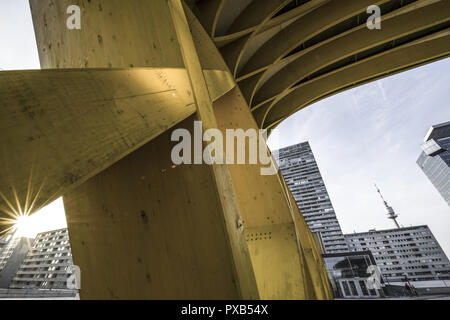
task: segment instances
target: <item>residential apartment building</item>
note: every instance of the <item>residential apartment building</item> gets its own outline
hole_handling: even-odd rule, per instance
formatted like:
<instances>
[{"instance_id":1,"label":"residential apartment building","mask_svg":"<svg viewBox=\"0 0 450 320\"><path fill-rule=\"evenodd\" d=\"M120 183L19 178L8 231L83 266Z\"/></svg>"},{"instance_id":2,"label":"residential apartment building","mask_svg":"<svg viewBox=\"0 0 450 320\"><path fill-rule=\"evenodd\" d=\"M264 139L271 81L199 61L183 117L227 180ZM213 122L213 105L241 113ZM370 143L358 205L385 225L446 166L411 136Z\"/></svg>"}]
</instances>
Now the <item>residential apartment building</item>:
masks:
<instances>
[{"instance_id":1,"label":"residential apartment building","mask_svg":"<svg viewBox=\"0 0 450 320\"><path fill-rule=\"evenodd\" d=\"M7 241L5 239L1 238L0 239L0 256L1 254L2 249L7 243Z\"/></svg>"},{"instance_id":2,"label":"residential apartment building","mask_svg":"<svg viewBox=\"0 0 450 320\"><path fill-rule=\"evenodd\" d=\"M446 255L430 230L427 225L416 226L377 231L372 229L368 232L348 234L344 235L351 252L368 250L371 251L380 270L382 275L386 282L401 282L407 279L413 281L419 281L445 279L450 279L450 262Z\"/></svg>"},{"instance_id":3,"label":"residential apartment building","mask_svg":"<svg viewBox=\"0 0 450 320\"><path fill-rule=\"evenodd\" d=\"M20 238L13 238L8 241L5 245L0 252L0 288L5 289L9 287L13 279L31 247L33 239L22 237Z\"/></svg>"},{"instance_id":4,"label":"residential apartment building","mask_svg":"<svg viewBox=\"0 0 450 320\"><path fill-rule=\"evenodd\" d=\"M31 249L22 263L9 288L17 289L19 288L36 289L67 289L67 280L70 275L69 267L73 265L71 250L69 242L68 229L61 229L52 231L40 233L35 238Z\"/></svg>"},{"instance_id":5,"label":"residential apartment building","mask_svg":"<svg viewBox=\"0 0 450 320\"><path fill-rule=\"evenodd\" d=\"M10 232L12 231L5 233L1 235L0 236L0 257L1 255L2 249L6 246L9 240L12 239L14 232Z\"/></svg>"},{"instance_id":6,"label":"residential apartment building","mask_svg":"<svg viewBox=\"0 0 450 320\"><path fill-rule=\"evenodd\" d=\"M297 204L312 233L319 232L323 241L326 253L332 253L347 252L348 248L329 196L317 164L314 155L308 142L304 142L272 152L277 162L283 176Z\"/></svg>"}]
</instances>

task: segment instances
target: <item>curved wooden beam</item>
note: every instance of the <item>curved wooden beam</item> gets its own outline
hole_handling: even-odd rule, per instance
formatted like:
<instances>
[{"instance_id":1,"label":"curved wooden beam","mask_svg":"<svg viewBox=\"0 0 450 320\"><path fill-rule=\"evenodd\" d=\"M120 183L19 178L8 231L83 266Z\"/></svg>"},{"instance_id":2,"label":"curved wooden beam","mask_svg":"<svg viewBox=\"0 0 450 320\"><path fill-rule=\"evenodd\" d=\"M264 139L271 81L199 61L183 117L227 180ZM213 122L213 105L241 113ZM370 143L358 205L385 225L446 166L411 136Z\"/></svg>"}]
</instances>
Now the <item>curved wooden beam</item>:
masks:
<instances>
[{"instance_id":1,"label":"curved wooden beam","mask_svg":"<svg viewBox=\"0 0 450 320\"><path fill-rule=\"evenodd\" d=\"M278 16L272 18L261 26L258 24L255 25L246 29L225 35L219 36L214 37L214 41L219 48L220 48L244 36L256 31L257 34L264 32L269 29L283 24L291 20L295 20L326 2L331 0L312 0L304 4L286 12Z\"/></svg>"},{"instance_id":2,"label":"curved wooden beam","mask_svg":"<svg viewBox=\"0 0 450 320\"><path fill-rule=\"evenodd\" d=\"M290 2L290 0L267 0L263 2L256 0L254 0L247 6L234 22L229 30L232 32L247 28L253 24L257 25L256 29L248 35L243 37L221 49L221 52L224 57L234 76L236 76L240 62L250 42L258 32L271 17Z\"/></svg>"},{"instance_id":3,"label":"curved wooden beam","mask_svg":"<svg viewBox=\"0 0 450 320\"><path fill-rule=\"evenodd\" d=\"M305 54L312 51L318 47L344 35L349 31L347 31L329 38L309 47L304 48L298 52L291 54L270 65L268 65L259 69L246 74L240 76L236 81L241 81L241 80L258 73L260 74L258 81L253 81L254 85L252 91L248 90L249 94L247 98L252 109L256 109L266 102L264 101L260 101L255 104L253 100L257 90L263 85L274 75L293 61ZM308 13L313 10L305 11L304 14ZM356 29L365 25L364 23L363 25L355 28ZM317 3L316 8L321 4ZM307 3L312 3L312 1Z\"/></svg>"},{"instance_id":4,"label":"curved wooden beam","mask_svg":"<svg viewBox=\"0 0 450 320\"><path fill-rule=\"evenodd\" d=\"M378 79L446 57L450 55L450 27L444 30L398 47L337 70L325 75L301 84L293 89L290 93L279 101L270 111L264 119L264 128L272 128L277 124L290 115L315 101L318 101L322 97L329 96L338 92L352 88L371 81Z\"/></svg>"},{"instance_id":5,"label":"curved wooden beam","mask_svg":"<svg viewBox=\"0 0 450 320\"><path fill-rule=\"evenodd\" d=\"M198 55L203 69L210 70L218 70L227 71L229 70L225 62L221 56L217 52L217 48L214 44L210 37L199 21L187 5L184 5L183 7L191 32L193 40L196 46Z\"/></svg>"},{"instance_id":6,"label":"curved wooden beam","mask_svg":"<svg viewBox=\"0 0 450 320\"><path fill-rule=\"evenodd\" d=\"M256 26L259 30L260 25L266 22L267 17L271 17L278 11L285 6L291 1L287 0L269 0L263 1L253 0L243 11L236 19L231 26L228 32L232 34L244 30L249 29Z\"/></svg>"},{"instance_id":7,"label":"curved wooden beam","mask_svg":"<svg viewBox=\"0 0 450 320\"><path fill-rule=\"evenodd\" d=\"M375 1L371 0L346 0L345 5L338 1L332 1L327 3L298 20L279 32L262 46L252 57L246 65L242 68L241 75L265 68L275 63L280 60L291 51L307 40L339 23L360 13L365 12L368 6L380 4L387 2L388 0Z\"/></svg>"},{"instance_id":8,"label":"curved wooden beam","mask_svg":"<svg viewBox=\"0 0 450 320\"><path fill-rule=\"evenodd\" d=\"M255 118L255 120L260 128L264 128L264 121L267 114L269 110L272 105L272 101L269 101L262 104L256 109L255 108L252 112Z\"/></svg>"},{"instance_id":9,"label":"curved wooden beam","mask_svg":"<svg viewBox=\"0 0 450 320\"><path fill-rule=\"evenodd\" d=\"M239 82L238 83L243 95L249 106L251 105L251 100L253 92L253 91L263 72L260 72L248 78L244 79Z\"/></svg>"},{"instance_id":10,"label":"curved wooden beam","mask_svg":"<svg viewBox=\"0 0 450 320\"><path fill-rule=\"evenodd\" d=\"M214 37L217 24L221 12L227 0L203 0L199 2L198 1L197 6L199 9L198 17L203 26L208 34L212 37Z\"/></svg>"},{"instance_id":11,"label":"curved wooden beam","mask_svg":"<svg viewBox=\"0 0 450 320\"><path fill-rule=\"evenodd\" d=\"M367 50L400 38L429 28L450 20L447 12L450 12L450 2L442 1L435 1L430 5L419 10L411 11L408 6L395 11L382 19L383 28L381 30L374 32L363 26L356 28L332 41L320 46L288 64L266 82L258 89L253 102L256 106L268 100L284 93L292 86L316 72L340 60L362 53ZM416 2L409 6L417 7Z\"/></svg>"}]
</instances>

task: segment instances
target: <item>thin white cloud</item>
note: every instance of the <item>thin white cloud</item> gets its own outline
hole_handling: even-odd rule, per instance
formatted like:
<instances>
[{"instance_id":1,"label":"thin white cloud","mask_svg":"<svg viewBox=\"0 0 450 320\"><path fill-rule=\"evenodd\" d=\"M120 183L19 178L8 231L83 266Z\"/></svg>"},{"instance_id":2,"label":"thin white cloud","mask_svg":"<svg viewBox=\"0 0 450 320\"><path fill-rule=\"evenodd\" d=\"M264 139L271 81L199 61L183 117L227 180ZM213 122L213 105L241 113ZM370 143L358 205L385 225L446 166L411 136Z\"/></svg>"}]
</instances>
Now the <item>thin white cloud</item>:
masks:
<instances>
[{"instance_id":1,"label":"thin white cloud","mask_svg":"<svg viewBox=\"0 0 450 320\"><path fill-rule=\"evenodd\" d=\"M450 209L417 165L416 161L421 151L420 146L427 131L432 124L442 123L450 120L450 109L448 105L450 94L448 87L450 80L450 58L374 82L362 86L326 99L300 111L278 126L284 147L309 139L337 214L344 232L367 231L374 228L378 229L393 228L392 222L386 218L384 207L373 186L375 182L379 184L390 204L400 214L399 222L405 226L421 224L428 225L446 252L450 256Z\"/></svg>"}]
</instances>

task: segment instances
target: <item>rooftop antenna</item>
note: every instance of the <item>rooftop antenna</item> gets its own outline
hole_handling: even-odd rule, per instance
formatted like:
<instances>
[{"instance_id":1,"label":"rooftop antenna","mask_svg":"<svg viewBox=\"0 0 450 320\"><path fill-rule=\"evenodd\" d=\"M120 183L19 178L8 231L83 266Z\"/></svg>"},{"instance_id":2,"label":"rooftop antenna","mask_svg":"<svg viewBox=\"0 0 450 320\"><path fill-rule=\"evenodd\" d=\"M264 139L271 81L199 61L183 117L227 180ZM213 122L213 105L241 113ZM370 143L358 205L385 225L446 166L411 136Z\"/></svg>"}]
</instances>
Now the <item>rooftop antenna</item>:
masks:
<instances>
[{"instance_id":1,"label":"rooftop antenna","mask_svg":"<svg viewBox=\"0 0 450 320\"><path fill-rule=\"evenodd\" d=\"M388 219L392 219L395 224L397 228L401 228L400 227L396 219L398 216L394 211L392 207L390 207L386 201L381 193L380 189L378 188L376 184L375 183L375 187L380 195L380 196L383 201L387 213Z\"/></svg>"}]
</instances>

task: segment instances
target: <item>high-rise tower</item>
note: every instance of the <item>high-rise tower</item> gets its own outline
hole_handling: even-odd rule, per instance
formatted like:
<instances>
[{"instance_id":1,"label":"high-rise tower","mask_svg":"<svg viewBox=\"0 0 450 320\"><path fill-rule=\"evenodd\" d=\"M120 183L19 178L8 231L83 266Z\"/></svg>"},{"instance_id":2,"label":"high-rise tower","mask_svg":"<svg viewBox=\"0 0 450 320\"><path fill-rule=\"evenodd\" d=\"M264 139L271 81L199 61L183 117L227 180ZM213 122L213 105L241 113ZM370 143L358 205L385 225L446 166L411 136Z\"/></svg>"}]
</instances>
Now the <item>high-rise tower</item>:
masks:
<instances>
[{"instance_id":1,"label":"high-rise tower","mask_svg":"<svg viewBox=\"0 0 450 320\"><path fill-rule=\"evenodd\" d=\"M381 198L383 202L387 213L388 219L394 220L393 221L397 228L401 228L400 227L396 219L398 216L395 212L392 207L388 205L388 204L381 193L380 189L379 189L376 184L375 187Z\"/></svg>"},{"instance_id":2,"label":"high-rise tower","mask_svg":"<svg viewBox=\"0 0 450 320\"><path fill-rule=\"evenodd\" d=\"M347 252L348 248L329 196L317 164L314 155L308 142L304 142L274 151L274 155L278 162L279 167L284 178L304 218L312 232L319 232L323 240L326 253L332 253Z\"/></svg>"}]
</instances>

